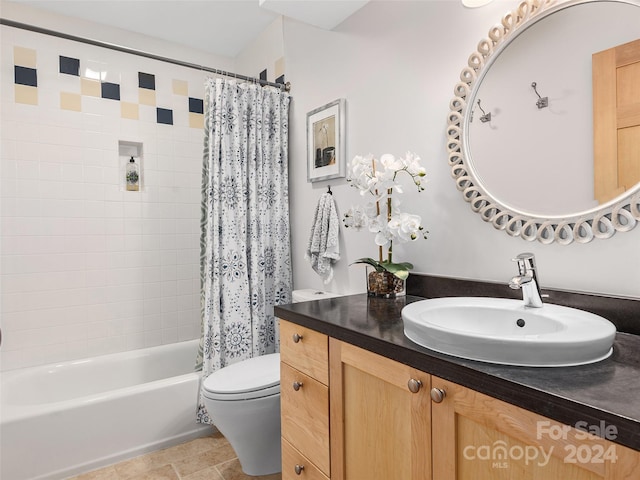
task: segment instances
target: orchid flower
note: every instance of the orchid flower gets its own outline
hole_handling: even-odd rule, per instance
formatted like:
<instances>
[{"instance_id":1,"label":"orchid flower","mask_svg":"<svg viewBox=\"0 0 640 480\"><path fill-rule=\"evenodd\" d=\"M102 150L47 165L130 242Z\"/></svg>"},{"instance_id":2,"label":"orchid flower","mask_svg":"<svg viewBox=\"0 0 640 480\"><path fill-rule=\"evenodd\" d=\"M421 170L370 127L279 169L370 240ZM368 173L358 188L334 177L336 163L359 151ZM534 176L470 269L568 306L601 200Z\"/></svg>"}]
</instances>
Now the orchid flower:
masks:
<instances>
[{"instance_id":1,"label":"orchid flower","mask_svg":"<svg viewBox=\"0 0 640 480\"><path fill-rule=\"evenodd\" d=\"M362 196L371 195L374 200L366 204L364 209L352 207L345 215L344 222L346 227L355 226L357 230L366 225L370 232L375 234L375 243L379 248L379 261L368 258L360 259L353 263L365 263L373 265L378 271L388 271L401 278L407 278L409 270L414 267L409 263L392 263L393 242L403 242L414 241L421 237L427 238L420 216L400 211L400 200L392 194L404 193L401 182L403 172L409 176L419 192L425 190L421 180L426 176L426 169L420 164L421 158L410 151L403 157L396 157L391 154L384 154L378 160L371 154L363 156L356 155L349 164L349 174L347 180L351 185L359 190ZM386 246L387 257L385 260L383 253ZM358 221L354 222L355 217Z\"/></svg>"}]
</instances>

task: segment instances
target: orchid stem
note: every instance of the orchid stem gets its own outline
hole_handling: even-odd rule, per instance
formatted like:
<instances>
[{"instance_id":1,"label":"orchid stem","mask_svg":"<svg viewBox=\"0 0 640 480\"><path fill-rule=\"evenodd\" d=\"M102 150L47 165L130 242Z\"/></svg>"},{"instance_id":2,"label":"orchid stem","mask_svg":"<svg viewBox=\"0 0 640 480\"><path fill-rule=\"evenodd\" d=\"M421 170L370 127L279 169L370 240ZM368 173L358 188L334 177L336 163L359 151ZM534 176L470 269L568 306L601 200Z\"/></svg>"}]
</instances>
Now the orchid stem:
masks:
<instances>
[{"instance_id":1,"label":"orchid stem","mask_svg":"<svg viewBox=\"0 0 640 480\"><path fill-rule=\"evenodd\" d=\"M383 262L383 250L382 246L379 246L379 262ZM375 178L376 171L375 166L375 160L373 157L371 161L372 167L372 173ZM379 200L376 200L376 212L379 217L380 214L380 209ZM378 191L376 188L375 193L376 197L378 197Z\"/></svg>"},{"instance_id":2,"label":"orchid stem","mask_svg":"<svg viewBox=\"0 0 640 480\"><path fill-rule=\"evenodd\" d=\"M390 188L386 190L388 195L387 198L387 223L391 221L392 211L392 199L391 201L392 189ZM392 241L389 242L388 255L388 263L392 263Z\"/></svg>"}]
</instances>

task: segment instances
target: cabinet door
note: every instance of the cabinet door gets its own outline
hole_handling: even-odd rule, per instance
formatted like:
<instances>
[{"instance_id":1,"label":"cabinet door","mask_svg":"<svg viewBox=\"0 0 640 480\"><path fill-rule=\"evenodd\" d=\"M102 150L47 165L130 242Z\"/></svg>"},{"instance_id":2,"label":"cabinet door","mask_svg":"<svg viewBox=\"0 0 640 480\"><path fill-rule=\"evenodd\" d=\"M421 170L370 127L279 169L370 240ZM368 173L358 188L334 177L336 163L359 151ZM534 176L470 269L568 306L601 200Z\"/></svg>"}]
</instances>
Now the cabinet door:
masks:
<instances>
[{"instance_id":1,"label":"cabinet door","mask_svg":"<svg viewBox=\"0 0 640 480\"><path fill-rule=\"evenodd\" d=\"M281 425L282 437L316 465L323 472L328 475L330 471L329 426L329 402L328 387L281 361Z\"/></svg>"},{"instance_id":2,"label":"cabinet door","mask_svg":"<svg viewBox=\"0 0 640 480\"><path fill-rule=\"evenodd\" d=\"M280 349L281 361L293 366L300 371L312 377L322 383L328 386L328 336L307 328L280 319L280 332L281 344Z\"/></svg>"},{"instance_id":3,"label":"cabinet door","mask_svg":"<svg viewBox=\"0 0 640 480\"><path fill-rule=\"evenodd\" d=\"M331 480L412 480L431 479L430 388L430 376L408 366L331 338L330 343L330 388ZM413 394L410 388L417 391Z\"/></svg>"},{"instance_id":4,"label":"cabinet door","mask_svg":"<svg viewBox=\"0 0 640 480\"><path fill-rule=\"evenodd\" d=\"M433 476L439 480L561 480L617 480L638 478L640 467L640 453L622 446L615 444L472 390L433 376L432 387L446 393L441 403L432 403Z\"/></svg>"},{"instance_id":5,"label":"cabinet door","mask_svg":"<svg viewBox=\"0 0 640 480\"><path fill-rule=\"evenodd\" d=\"M303 455L286 440L282 439L282 480L329 480L308 458Z\"/></svg>"}]
</instances>

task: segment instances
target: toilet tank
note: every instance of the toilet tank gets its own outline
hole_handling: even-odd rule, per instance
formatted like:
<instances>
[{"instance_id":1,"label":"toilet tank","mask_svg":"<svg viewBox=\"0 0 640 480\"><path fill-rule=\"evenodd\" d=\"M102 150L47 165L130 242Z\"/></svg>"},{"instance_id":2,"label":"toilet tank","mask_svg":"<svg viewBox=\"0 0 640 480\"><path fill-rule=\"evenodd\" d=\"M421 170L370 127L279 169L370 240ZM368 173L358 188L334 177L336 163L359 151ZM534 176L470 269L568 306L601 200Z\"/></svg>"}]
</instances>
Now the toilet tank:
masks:
<instances>
[{"instance_id":1,"label":"toilet tank","mask_svg":"<svg viewBox=\"0 0 640 480\"><path fill-rule=\"evenodd\" d=\"M317 289L302 289L298 290L292 290L292 299L293 303L324 299L325 298L330 298L339 297L343 295L331 292L322 291Z\"/></svg>"}]
</instances>

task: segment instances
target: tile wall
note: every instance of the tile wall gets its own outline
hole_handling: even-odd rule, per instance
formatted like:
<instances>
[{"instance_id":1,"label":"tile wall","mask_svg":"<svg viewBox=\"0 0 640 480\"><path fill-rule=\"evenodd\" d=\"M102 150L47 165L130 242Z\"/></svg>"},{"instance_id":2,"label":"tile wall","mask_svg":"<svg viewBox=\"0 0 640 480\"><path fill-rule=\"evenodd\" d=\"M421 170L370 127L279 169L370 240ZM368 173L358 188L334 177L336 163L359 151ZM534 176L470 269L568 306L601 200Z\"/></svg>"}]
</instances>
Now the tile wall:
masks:
<instances>
[{"instance_id":1,"label":"tile wall","mask_svg":"<svg viewBox=\"0 0 640 480\"><path fill-rule=\"evenodd\" d=\"M1 232L1 313L2 341L0 369L5 370L192 339L199 337L199 231L204 79L205 72L5 26L1 27L1 164L0 168ZM141 145L142 185L141 191L125 191L121 145Z\"/></svg>"}]
</instances>

